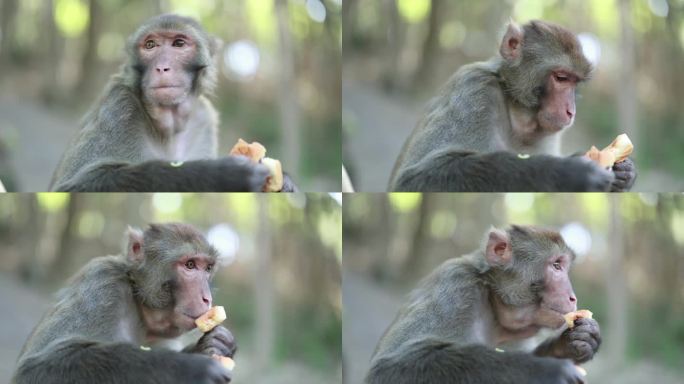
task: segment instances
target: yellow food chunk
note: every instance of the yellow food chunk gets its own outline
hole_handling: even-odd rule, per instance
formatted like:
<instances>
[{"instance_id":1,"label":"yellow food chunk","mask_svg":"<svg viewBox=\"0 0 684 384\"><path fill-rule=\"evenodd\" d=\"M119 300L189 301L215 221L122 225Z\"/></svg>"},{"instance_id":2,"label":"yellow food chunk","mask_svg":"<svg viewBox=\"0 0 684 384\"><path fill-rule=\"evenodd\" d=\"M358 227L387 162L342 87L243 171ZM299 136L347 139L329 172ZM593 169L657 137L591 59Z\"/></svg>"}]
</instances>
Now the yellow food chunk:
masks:
<instances>
[{"instance_id":1,"label":"yellow food chunk","mask_svg":"<svg viewBox=\"0 0 684 384\"><path fill-rule=\"evenodd\" d=\"M590 150L584 155L605 168L610 168L616 163L623 161L633 152L633 145L626 134L619 134L612 143L602 150L599 151L595 146L592 146Z\"/></svg>"},{"instance_id":2,"label":"yellow food chunk","mask_svg":"<svg viewBox=\"0 0 684 384\"><path fill-rule=\"evenodd\" d=\"M200 331L205 333L210 331L218 325L222 323L227 317L223 306L215 306L194 321Z\"/></svg>"},{"instance_id":3,"label":"yellow food chunk","mask_svg":"<svg viewBox=\"0 0 684 384\"><path fill-rule=\"evenodd\" d=\"M573 328L574 326L574 321L581 318L586 318L591 319L593 318L593 314L591 311L587 310L579 310L574 312L570 312L564 315L563 316L569 328Z\"/></svg>"},{"instance_id":4,"label":"yellow food chunk","mask_svg":"<svg viewBox=\"0 0 684 384\"><path fill-rule=\"evenodd\" d=\"M210 356L221 363L223 367L231 371L235 368L235 364L234 360L229 357L222 356L214 354L214 355Z\"/></svg>"},{"instance_id":5,"label":"yellow food chunk","mask_svg":"<svg viewBox=\"0 0 684 384\"><path fill-rule=\"evenodd\" d=\"M280 161L271 158L265 157L260 162L267 167L270 172L270 176L268 176L266 185L264 188L264 192L276 192L281 190L283 186L283 176L282 169Z\"/></svg>"},{"instance_id":6,"label":"yellow food chunk","mask_svg":"<svg viewBox=\"0 0 684 384\"><path fill-rule=\"evenodd\" d=\"M265 147L258 142L247 143L247 142L240 138L236 144L234 145L229 154L232 155L240 155L248 157L252 162L256 163L260 161L265 156L266 152Z\"/></svg>"}]
</instances>

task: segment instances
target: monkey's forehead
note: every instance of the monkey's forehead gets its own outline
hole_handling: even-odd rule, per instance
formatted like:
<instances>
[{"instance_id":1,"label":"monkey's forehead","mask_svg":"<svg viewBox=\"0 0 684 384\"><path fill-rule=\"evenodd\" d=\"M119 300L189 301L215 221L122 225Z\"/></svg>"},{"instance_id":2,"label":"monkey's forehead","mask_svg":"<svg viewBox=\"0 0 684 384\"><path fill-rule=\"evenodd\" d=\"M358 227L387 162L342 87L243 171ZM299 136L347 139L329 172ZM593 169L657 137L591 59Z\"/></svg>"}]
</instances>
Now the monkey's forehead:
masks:
<instances>
[{"instance_id":1,"label":"monkey's forehead","mask_svg":"<svg viewBox=\"0 0 684 384\"><path fill-rule=\"evenodd\" d=\"M203 255L215 261L218 256L216 250L210 245L206 243L184 243L174 248L174 253L178 256L189 256L196 255L196 256Z\"/></svg>"},{"instance_id":2,"label":"monkey's forehead","mask_svg":"<svg viewBox=\"0 0 684 384\"><path fill-rule=\"evenodd\" d=\"M178 32L189 35L190 37L207 39L208 36L201 26L194 19L171 14L162 15L152 18L147 21L137 30L131 35L131 39L135 41L143 38L143 37L155 32L168 31Z\"/></svg>"}]
</instances>

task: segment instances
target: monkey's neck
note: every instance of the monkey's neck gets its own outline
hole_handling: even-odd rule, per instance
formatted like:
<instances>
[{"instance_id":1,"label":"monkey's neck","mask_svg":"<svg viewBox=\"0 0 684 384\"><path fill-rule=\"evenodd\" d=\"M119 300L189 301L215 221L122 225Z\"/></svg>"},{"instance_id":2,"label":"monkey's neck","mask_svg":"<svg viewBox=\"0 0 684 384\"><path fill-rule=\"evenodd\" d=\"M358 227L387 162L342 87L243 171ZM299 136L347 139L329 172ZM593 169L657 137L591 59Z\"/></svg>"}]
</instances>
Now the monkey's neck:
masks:
<instances>
[{"instance_id":1,"label":"monkey's neck","mask_svg":"<svg viewBox=\"0 0 684 384\"><path fill-rule=\"evenodd\" d=\"M172 105L161 105L145 101L145 106L152 123L153 135L158 138L163 142L168 142L172 141L174 137L184 132L187 128L189 119L199 100L195 97L188 97L179 103Z\"/></svg>"},{"instance_id":2,"label":"monkey's neck","mask_svg":"<svg viewBox=\"0 0 684 384\"><path fill-rule=\"evenodd\" d=\"M513 340L519 340L533 336L541 329L535 324L534 317L537 305L524 306L522 307L505 304L498 295L490 289L489 300L493 311L497 327L495 340L497 344Z\"/></svg>"}]
</instances>

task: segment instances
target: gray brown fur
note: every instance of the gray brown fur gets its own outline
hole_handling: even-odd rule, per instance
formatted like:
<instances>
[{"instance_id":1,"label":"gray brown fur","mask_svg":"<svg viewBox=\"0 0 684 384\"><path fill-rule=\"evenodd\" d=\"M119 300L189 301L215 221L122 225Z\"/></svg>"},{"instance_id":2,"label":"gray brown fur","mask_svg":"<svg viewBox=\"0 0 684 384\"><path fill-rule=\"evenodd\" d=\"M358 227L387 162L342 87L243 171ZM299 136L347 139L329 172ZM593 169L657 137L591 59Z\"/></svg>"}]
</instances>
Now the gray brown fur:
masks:
<instances>
[{"instance_id":1,"label":"gray brown fur","mask_svg":"<svg viewBox=\"0 0 684 384\"><path fill-rule=\"evenodd\" d=\"M219 116L210 101L204 96L215 87L217 72L214 57L219 47L216 39L209 36L195 20L175 15L161 15L146 22L129 38L127 46L128 61L123 65L119 74L113 76L103 94L84 118L81 129L68 147L57 167L50 184L50 191L121 191L125 192L186 191L208 192L215 191L262 191L269 170L259 164L254 164L239 156L218 157L217 129ZM189 36L196 42L197 52L194 60L184 68L193 74L194 78L188 97L195 100L186 122L177 132L169 133L157 128L143 102L141 78L147 69L140 59L137 48L139 40L152 31L164 31L169 29L180 31ZM293 191L297 188L286 175L283 191ZM182 142L183 150L175 149Z\"/></svg>"},{"instance_id":2,"label":"gray brown fur","mask_svg":"<svg viewBox=\"0 0 684 384\"><path fill-rule=\"evenodd\" d=\"M556 25L540 21L532 21L522 27L524 38L520 57L511 61L498 55L488 61L464 65L450 78L440 93L428 105L418 125L406 141L396 161L388 187L390 191L585 191L628 190L634 182L636 172L631 161L621 163L611 172L606 172L586 159L577 156L560 157L561 133L551 134L541 131L531 133L521 137L515 133L509 115L512 107L531 114L537 112L544 97L544 80L554 68L569 68L582 81L589 79L592 68L582 53L580 44L572 33ZM532 155L528 158L517 157L519 153Z\"/></svg>"},{"instance_id":3,"label":"gray brown fur","mask_svg":"<svg viewBox=\"0 0 684 384\"><path fill-rule=\"evenodd\" d=\"M598 347L596 340L591 340L593 349L571 350L555 353L579 338L598 338L598 326L594 321L578 324L584 327L575 334L565 331L562 337L549 339L532 354L524 351L495 352L493 341L498 324L491 302L493 294L510 306L523 306L538 302L544 287L541 268L550 254L569 253L574 260L574 255L556 232L533 227L513 226L506 231L511 240L514 264L505 268L492 267L485 259L484 246L470 254L446 261L425 278L411 294L379 342L371 361L371 367L366 378L366 384L499 383L579 383L580 379L571 362L557 357L571 357L581 363L591 358Z\"/></svg>"},{"instance_id":4,"label":"gray brown fur","mask_svg":"<svg viewBox=\"0 0 684 384\"><path fill-rule=\"evenodd\" d=\"M137 235L142 235L145 240L146 258L141 265L136 266L123 255L94 258L71 279L68 286L59 292L57 302L43 317L28 339L20 355L13 383L19 384L86 383L112 384L119 383L188 383L221 384L229 382L231 375L207 355L207 351L231 356L236 352L231 333L221 326L200 339L196 345L189 347L185 353L154 347L147 352L139 347L148 344L145 340L145 328L139 308L140 304L152 307L173 307L175 295L173 279L169 271L169 264L175 262L183 250L216 256L216 252L194 228L183 224L156 224L143 232L131 229Z\"/></svg>"}]
</instances>

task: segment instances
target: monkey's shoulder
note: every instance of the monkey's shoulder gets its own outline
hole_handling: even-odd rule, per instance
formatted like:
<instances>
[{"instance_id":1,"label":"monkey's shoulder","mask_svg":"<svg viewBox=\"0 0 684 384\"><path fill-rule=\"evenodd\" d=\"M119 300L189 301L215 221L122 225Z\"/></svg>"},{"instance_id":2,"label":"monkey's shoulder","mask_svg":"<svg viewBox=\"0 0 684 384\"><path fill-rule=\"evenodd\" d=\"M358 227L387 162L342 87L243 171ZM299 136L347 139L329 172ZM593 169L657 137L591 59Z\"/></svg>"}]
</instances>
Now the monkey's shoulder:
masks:
<instances>
[{"instance_id":1,"label":"monkey's shoulder","mask_svg":"<svg viewBox=\"0 0 684 384\"><path fill-rule=\"evenodd\" d=\"M498 73L498 65L492 61L478 62L465 65L459 68L450 78L443 89L443 93L452 96L477 96L483 94L483 90L496 90L500 89L500 77Z\"/></svg>"},{"instance_id":2,"label":"monkey's shoulder","mask_svg":"<svg viewBox=\"0 0 684 384\"><path fill-rule=\"evenodd\" d=\"M128 281L128 273L130 270L130 263L125 260L122 256L101 256L93 259L83 266L79 272L71 279L67 288L61 292L62 296L69 293L74 293L70 287L79 287L86 286L82 290L86 292L91 289L98 289L101 287L110 288L114 286L123 285Z\"/></svg>"}]
</instances>

